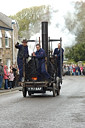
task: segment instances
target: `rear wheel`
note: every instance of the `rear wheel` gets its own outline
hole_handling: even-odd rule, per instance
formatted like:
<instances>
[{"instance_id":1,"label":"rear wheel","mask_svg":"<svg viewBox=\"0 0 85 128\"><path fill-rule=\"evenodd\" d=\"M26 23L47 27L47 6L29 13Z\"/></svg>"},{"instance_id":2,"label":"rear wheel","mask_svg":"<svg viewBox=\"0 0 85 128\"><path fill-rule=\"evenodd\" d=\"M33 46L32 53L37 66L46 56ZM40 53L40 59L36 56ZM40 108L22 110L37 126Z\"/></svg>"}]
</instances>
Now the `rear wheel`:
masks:
<instances>
[{"instance_id":1,"label":"rear wheel","mask_svg":"<svg viewBox=\"0 0 85 128\"><path fill-rule=\"evenodd\" d=\"M43 89L43 93L46 93L46 88L45 87L41 88Z\"/></svg>"},{"instance_id":2,"label":"rear wheel","mask_svg":"<svg viewBox=\"0 0 85 128\"><path fill-rule=\"evenodd\" d=\"M56 95L55 84L53 84L53 97L57 96Z\"/></svg>"},{"instance_id":3,"label":"rear wheel","mask_svg":"<svg viewBox=\"0 0 85 128\"><path fill-rule=\"evenodd\" d=\"M27 93L27 91L26 87L23 87L23 97L26 97Z\"/></svg>"}]
</instances>

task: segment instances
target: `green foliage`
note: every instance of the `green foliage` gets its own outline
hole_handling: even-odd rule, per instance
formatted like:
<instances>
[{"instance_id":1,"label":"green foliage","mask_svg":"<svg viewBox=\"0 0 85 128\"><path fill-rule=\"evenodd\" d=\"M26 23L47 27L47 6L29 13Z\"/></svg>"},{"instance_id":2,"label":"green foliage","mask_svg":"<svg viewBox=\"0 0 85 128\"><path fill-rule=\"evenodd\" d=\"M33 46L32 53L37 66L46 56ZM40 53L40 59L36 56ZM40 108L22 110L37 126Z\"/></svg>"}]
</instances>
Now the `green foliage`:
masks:
<instances>
[{"instance_id":1,"label":"green foliage","mask_svg":"<svg viewBox=\"0 0 85 128\"><path fill-rule=\"evenodd\" d=\"M85 61L85 42L83 43L75 44L74 46L66 48L65 49L66 53L65 51L65 57L69 59L70 61L72 59L76 62L81 61Z\"/></svg>"},{"instance_id":2,"label":"green foliage","mask_svg":"<svg viewBox=\"0 0 85 128\"><path fill-rule=\"evenodd\" d=\"M22 37L30 39L29 38L36 33L38 33L40 30L40 25L42 21L46 21L50 22L51 14L50 10L50 6L46 6L42 5L44 6L34 7L24 9L16 14L17 15L11 16L10 16L11 18L16 20L18 22L19 26L19 37L22 38Z\"/></svg>"}]
</instances>

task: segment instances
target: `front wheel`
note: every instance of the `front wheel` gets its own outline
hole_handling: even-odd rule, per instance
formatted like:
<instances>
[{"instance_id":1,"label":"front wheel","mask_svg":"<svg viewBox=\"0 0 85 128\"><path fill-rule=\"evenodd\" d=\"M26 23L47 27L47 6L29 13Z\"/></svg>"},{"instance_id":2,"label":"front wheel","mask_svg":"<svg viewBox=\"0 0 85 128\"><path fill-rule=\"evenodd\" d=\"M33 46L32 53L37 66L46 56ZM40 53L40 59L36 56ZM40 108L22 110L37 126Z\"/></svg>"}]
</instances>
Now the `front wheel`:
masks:
<instances>
[{"instance_id":1,"label":"front wheel","mask_svg":"<svg viewBox=\"0 0 85 128\"><path fill-rule=\"evenodd\" d=\"M31 94L28 90L28 95L31 96Z\"/></svg>"},{"instance_id":2,"label":"front wheel","mask_svg":"<svg viewBox=\"0 0 85 128\"><path fill-rule=\"evenodd\" d=\"M57 95L60 95L60 91L61 87L60 88L60 83L59 81L57 88Z\"/></svg>"},{"instance_id":3,"label":"front wheel","mask_svg":"<svg viewBox=\"0 0 85 128\"><path fill-rule=\"evenodd\" d=\"M27 93L27 91L26 87L23 87L23 91L22 89L23 93L23 97L26 97Z\"/></svg>"}]
</instances>

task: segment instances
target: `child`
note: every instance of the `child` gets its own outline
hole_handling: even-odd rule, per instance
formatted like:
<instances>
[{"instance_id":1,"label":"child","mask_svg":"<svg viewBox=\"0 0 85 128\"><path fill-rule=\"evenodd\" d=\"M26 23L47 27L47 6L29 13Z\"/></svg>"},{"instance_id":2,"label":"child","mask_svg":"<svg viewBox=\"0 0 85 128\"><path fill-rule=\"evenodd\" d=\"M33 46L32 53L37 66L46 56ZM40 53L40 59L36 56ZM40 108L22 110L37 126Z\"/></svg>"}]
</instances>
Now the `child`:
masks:
<instances>
[{"instance_id":1,"label":"child","mask_svg":"<svg viewBox=\"0 0 85 128\"><path fill-rule=\"evenodd\" d=\"M13 88L13 83L14 77L13 70L10 70L9 77L9 83L10 89Z\"/></svg>"}]
</instances>

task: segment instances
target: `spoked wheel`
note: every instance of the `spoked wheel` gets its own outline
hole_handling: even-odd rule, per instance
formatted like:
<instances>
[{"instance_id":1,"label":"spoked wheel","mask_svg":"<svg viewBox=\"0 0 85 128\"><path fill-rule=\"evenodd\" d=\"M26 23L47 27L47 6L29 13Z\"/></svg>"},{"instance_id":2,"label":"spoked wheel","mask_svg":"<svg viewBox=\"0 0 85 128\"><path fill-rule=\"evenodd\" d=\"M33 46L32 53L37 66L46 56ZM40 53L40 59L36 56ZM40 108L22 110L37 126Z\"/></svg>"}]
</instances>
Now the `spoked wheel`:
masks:
<instances>
[{"instance_id":1,"label":"spoked wheel","mask_svg":"<svg viewBox=\"0 0 85 128\"><path fill-rule=\"evenodd\" d=\"M26 97L27 93L27 91L26 87L23 87L23 91L22 89L23 93L23 97Z\"/></svg>"},{"instance_id":2,"label":"spoked wheel","mask_svg":"<svg viewBox=\"0 0 85 128\"><path fill-rule=\"evenodd\" d=\"M53 97L57 96L56 95L56 91L55 84L53 84Z\"/></svg>"},{"instance_id":3,"label":"spoked wheel","mask_svg":"<svg viewBox=\"0 0 85 128\"><path fill-rule=\"evenodd\" d=\"M45 87L41 88L43 89L43 93L46 93L46 88Z\"/></svg>"},{"instance_id":4,"label":"spoked wheel","mask_svg":"<svg viewBox=\"0 0 85 128\"><path fill-rule=\"evenodd\" d=\"M31 94L28 90L28 95L31 96Z\"/></svg>"},{"instance_id":5,"label":"spoked wheel","mask_svg":"<svg viewBox=\"0 0 85 128\"><path fill-rule=\"evenodd\" d=\"M60 91L61 87L60 86L60 82L58 82L57 87L57 95L60 95Z\"/></svg>"}]
</instances>

